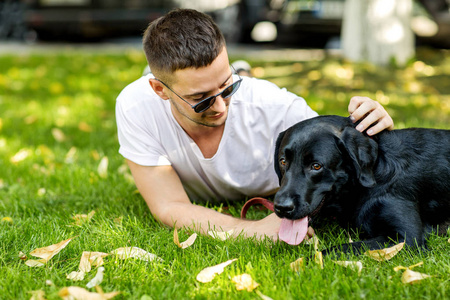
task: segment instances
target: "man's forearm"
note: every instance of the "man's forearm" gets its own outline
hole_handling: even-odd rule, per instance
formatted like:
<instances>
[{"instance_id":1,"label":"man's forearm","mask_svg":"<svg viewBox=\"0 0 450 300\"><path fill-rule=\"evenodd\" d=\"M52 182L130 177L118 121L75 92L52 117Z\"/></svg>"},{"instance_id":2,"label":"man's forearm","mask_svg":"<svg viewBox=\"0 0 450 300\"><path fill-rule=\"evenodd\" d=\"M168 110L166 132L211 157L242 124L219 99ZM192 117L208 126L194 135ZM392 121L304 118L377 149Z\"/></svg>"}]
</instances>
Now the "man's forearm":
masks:
<instances>
[{"instance_id":1,"label":"man's forearm","mask_svg":"<svg viewBox=\"0 0 450 300\"><path fill-rule=\"evenodd\" d=\"M171 227L181 228L186 227L205 235L209 230L218 231L228 231L233 230L233 235L236 236L242 233L246 237L264 238L266 236L273 239L277 239L277 234L279 227L279 218L273 215L261 220L255 221L249 220L245 220L220 213L212 209L188 203L177 203L168 205L156 212L152 212L155 218L159 219L163 223Z\"/></svg>"}]
</instances>

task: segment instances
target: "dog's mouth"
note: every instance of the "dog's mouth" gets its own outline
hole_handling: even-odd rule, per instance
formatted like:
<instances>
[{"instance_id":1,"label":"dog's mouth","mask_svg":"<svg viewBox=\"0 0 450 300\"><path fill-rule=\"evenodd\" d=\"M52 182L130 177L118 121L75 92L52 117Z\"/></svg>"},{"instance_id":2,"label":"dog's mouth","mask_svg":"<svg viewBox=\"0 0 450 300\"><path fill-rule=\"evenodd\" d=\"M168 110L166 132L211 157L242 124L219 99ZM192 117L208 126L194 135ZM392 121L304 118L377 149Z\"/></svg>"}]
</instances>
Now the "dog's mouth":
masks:
<instances>
[{"instance_id":1,"label":"dog's mouth","mask_svg":"<svg viewBox=\"0 0 450 300\"><path fill-rule=\"evenodd\" d=\"M284 218L282 219L280 228L279 233L279 239L291 245L298 245L303 241L306 236L310 219L316 215L320 210L324 204L325 200L325 196L321 201L314 211L310 214L300 219L295 220L291 220Z\"/></svg>"}]
</instances>

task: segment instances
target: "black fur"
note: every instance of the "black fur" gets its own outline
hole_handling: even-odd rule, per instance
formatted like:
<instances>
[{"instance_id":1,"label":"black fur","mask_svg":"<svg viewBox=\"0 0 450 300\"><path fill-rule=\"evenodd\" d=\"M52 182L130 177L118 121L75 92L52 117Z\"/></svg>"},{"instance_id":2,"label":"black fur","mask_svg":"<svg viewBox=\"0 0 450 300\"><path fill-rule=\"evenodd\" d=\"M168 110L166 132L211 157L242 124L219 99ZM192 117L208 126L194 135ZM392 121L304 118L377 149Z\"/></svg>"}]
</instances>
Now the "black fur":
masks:
<instances>
[{"instance_id":1,"label":"black fur","mask_svg":"<svg viewBox=\"0 0 450 300\"><path fill-rule=\"evenodd\" d=\"M425 247L426 236L434 229L439 228L440 233L445 233L450 223L450 130L446 130L415 128L389 131L384 131L372 138L356 130L353 123L347 118L336 116L321 116L298 123L280 134L276 143L275 158L275 169L280 181L280 189L275 196L275 211L278 216L294 220L308 216L312 222L319 217L335 217L341 226L351 226L361 228L367 238L361 242L351 243L337 247L345 252L352 251L359 254L363 247L369 249L378 249L404 241L410 246Z\"/></svg>"}]
</instances>

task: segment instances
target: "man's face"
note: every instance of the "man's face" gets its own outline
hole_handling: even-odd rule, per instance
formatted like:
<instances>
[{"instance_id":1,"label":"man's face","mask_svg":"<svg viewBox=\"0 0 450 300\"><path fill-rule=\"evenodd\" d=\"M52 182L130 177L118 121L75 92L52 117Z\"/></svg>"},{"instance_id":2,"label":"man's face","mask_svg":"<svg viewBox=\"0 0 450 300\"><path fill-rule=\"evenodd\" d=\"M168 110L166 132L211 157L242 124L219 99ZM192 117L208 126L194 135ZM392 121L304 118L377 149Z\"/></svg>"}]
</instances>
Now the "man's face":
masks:
<instances>
[{"instance_id":1,"label":"man's face","mask_svg":"<svg viewBox=\"0 0 450 300\"><path fill-rule=\"evenodd\" d=\"M197 69L193 68L178 70L174 73L174 83L171 87L176 93L192 105L196 104L207 97L217 94L233 82L231 70L229 66L228 56L225 47L215 60L209 66ZM221 126L225 123L228 113L228 108L231 98L224 99L220 96L216 97L214 104L204 112L197 113L184 101L168 89L164 92L169 96L172 108L172 114L184 129L186 125L190 127L200 125L210 127L216 127Z\"/></svg>"}]
</instances>

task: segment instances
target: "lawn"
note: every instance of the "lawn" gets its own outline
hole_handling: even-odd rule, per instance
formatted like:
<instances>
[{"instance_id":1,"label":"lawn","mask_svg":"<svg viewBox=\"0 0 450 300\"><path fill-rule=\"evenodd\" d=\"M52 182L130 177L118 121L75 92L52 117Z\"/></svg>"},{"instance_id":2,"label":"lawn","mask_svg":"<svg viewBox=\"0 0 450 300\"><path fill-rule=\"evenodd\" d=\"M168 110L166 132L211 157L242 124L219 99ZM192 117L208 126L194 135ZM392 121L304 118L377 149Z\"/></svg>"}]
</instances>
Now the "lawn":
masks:
<instances>
[{"instance_id":1,"label":"lawn","mask_svg":"<svg viewBox=\"0 0 450 300\"><path fill-rule=\"evenodd\" d=\"M221 241L201 235L190 248L182 249L173 243L173 230L159 224L152 216L135 187L130 174L118 152L114 111L115 99L122 88L140 76L146 60L140 51L131 49L119 54L107 54L78 51L63 51L58 54L5 54L0 57L0 220L0 299L31 299L33 291L41 291L47 299L60 299L58 294L64 287L77 286L96 292L85 285L98 273L94 267L80 282L67 279L67 274L77 271L83 251L109 252L122 247L138 247L158 256L163 261L146 261L138 259L120 259L112 254L104 258L104 277L100 287L106 293L117 291L122 293L113 299L257 299L265 295L273 299L443 299L450 297L450 236L430 236L428 252L419 252L404 249L389 261L378 262L365 255L345 258L352 261L361 261L363 268L360 273L333 263L336 257L325 257L323 267L311 261L297 272L291 270L290 263L299 258L314 255L314 246L304 244L294 247L286 244L237 239ZM397 128L418 126L450 129L450 52L421 49L416 59L403 68L388 67L382 68L366 64L354 64L332 57L309 61L252 61L254 76L268 79L304 97L312 108L322 114L347 115L346 108L351 95L366 95L381 102L393 117ZM358 232L348 231L331 224L315 231L320 239L319 249L347 241L349 237L358 241ZM34 249L54 244L73 237L70 243L42 267L30 267L24 262L28 259L39 259L30 254ZM201 269L238 258L210 283L202 283L195 279ZM396 266L410 266L422 262L414 271L432 276L413 284L402 283L402 271L393 271ZM238 291L230 278L243 273L249 273L259 285L254 291ZM91 219L77 223L73 216L95 212ZM188 238L191 233L182 229L179 233L181 242ZM267 213L251 210L250 217L259 218ZM229 211L237 217L241 204L236 204Z\"/></svg>"}]
</instances>

